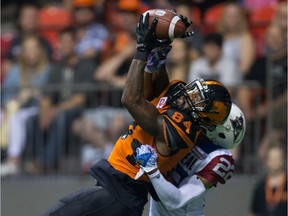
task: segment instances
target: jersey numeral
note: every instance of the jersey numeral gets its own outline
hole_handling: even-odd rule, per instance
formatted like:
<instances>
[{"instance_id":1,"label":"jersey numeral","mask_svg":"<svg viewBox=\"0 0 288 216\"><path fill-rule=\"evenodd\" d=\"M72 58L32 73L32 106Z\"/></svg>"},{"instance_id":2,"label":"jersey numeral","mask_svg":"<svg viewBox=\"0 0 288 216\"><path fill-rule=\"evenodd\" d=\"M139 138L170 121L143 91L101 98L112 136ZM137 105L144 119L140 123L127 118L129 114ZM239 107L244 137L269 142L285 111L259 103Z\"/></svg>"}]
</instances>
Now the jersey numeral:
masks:
<instances>
[{"instance_id":1,"label":"jersey numeral","mask_svg":"<svg viewBox=\"0 0 288 216\"><path fill-rule=\"evenodd\" d=\"M223 157L221 157L220 160L222 163L219 162L213 169L213 171L219 175L219 176L223 178L225 182L232 177L232 175L234 168L235 168L233 164L231 164L229 160L228 160Z\"/></svg>"},{"instance_id":2,"label":"jersey numeral","mask_svg":"<svg viewBox=\"0 0 288 216\"><path fill-rule=\"evenodd\" d=\"M183 120L184 116L180 113L178 112L174 112L174 113L171 118L176 122L179 123ZM183 122L182 122L186 129L187 130L185 130L188 135L190 133L191 125L192 124L191 121L185 121Z\"/></svg>"}]
</instances>

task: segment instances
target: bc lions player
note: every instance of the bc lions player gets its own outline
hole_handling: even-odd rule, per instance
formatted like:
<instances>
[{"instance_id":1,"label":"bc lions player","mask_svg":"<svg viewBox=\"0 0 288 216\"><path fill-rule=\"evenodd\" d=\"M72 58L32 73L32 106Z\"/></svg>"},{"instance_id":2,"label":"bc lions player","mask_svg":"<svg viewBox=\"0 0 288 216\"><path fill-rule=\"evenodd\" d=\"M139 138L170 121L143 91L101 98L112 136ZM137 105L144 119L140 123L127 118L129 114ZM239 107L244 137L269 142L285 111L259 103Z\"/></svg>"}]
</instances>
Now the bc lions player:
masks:
<instances>
[{"instance_id":1,"label":"bc lions player","mask_svg":"<svg viewBox=\"0 0 288 216\"><path fill-rule=\"evenodd\" d=\"M187 215L200 216L204 215L205 196L207 191L218 183L224 184L230 179L234 169L234 161L232 155L228 149L233 148L240 144L245 134L245 119L241 110L233 103L232 108L229 116L225 123L219 125L211 131L207 130L206 136L210 139L208 141L204 136L198 140L195 148L191 150L187 156L179 162L176 168L169 176L168 182L157 169L157 156L149 146L143 145L137 149L137 160L141 165L142 169L147 173L161 201L156 201L151 198L150 207L150 216L157 216L162 215L168 216Z\"/></svg>"},{"instance_id":2,"label":"bc lions player","mask_svg":"<svg viewBox=\"0 0 288 216\"><path fill-rule=\"evenodd\" d=\"M135 121L129 128L126 134L118 139L108 159L99 161L91 167L91 174L97 181L97 186L89 189L82 189L63 198L45 214L48 215L69 215L78 216L87 215L108 216L130 215L137 216L142 214L148 196L147 185L151 185L150 180L137 163L135 158L136 154L136 149L144 143L150 145L158 154L158 168L164 174L173 169L177 164L195 145L197 139L202 131L200 125L216 125L225 121L231 109L231 97L224 85L214 80L196 80L188 84L181 81L169 82L168 75L164 69L158 73L144 73L145 67L154 64L158 65L158 52L151 52L155 48L164 48L166 55L169 51L168 42L158 40L154 37L157 20L154 20L150 28L148 23L149 13L145 16L141 15L136 29L137 35L137 52L130 65L122 97L122 101Z\"/></svg>"}]
</instances>

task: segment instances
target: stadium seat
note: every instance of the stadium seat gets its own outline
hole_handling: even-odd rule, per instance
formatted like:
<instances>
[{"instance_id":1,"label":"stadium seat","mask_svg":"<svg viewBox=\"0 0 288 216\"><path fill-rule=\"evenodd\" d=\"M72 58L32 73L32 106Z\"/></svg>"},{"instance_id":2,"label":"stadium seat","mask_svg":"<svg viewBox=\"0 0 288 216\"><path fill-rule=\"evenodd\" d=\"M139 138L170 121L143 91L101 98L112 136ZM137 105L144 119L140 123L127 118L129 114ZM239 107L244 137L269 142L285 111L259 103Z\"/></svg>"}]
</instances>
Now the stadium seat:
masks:
<instances>
[{"instance_id":1,"label":"stadium seat","mask_svg":"<svg viewBox=\"0 0 288 216\"><path fill-rule=\"evenodd\" d=\"M42 8L39 13L39 26L41 34L51 43L54 48L57 44L58 32L68 26L71 25L72 19L71 14L65 9L60 7L54 6L49 6Z\"/></svg>"},{"instance_id":2,"label":"stadium seat","mask_svg":"<svg viewBox=\"0 0 288 216\"><path fill-rule=\"evenodd\" d=\"M199 8L197 7L192 7L192 13L191 11L192 16L191 16L193 24L200 26L201 24L201 12Z\"/></svg>"},{"instance_id":3,"label":"stadium seat","mask_svg":"<svg viewBox=\"0 0 288 216\"><path fill-rule=\"evenodd\" d=\"M220 3L222 4L218 4L206 10L205 15L204 13L204 18L203 22L204 26L204 32L214 32L216 29L217 24L219 20L220 19L224 9L225 5L226 4Z\"/></svg>"},{"instance_id":4,"label":"stadium seat","mask_svg":"<svg viewBox=\"0 0 288 216\"><path fill-rule=\"evenodd\" d=\"M276 7L273 5L268 5L259 9L252 11L249 17L249 21L251 25L264 25L264 26L269 24L273 18L276 10Z\"/></svg>"}]
</instances>

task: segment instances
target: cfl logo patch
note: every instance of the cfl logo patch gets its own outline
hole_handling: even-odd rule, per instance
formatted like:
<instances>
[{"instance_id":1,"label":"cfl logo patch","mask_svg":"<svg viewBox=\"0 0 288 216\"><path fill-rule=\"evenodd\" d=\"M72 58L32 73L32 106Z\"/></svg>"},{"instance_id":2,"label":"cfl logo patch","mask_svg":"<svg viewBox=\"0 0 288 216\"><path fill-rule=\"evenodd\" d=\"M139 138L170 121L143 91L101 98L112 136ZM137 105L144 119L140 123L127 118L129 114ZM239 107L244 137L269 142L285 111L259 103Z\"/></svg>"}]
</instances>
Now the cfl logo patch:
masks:
<instances>
[{"instance_id":1,"label":"cfl logo patch","mask_svg":"<svg viewBox=\"0 0 288 216\"><path fill-rule=\"evenodd\" d=\"M160 98L160 99L156 107L157 108L161 108L165 105L168 98L169 97L164 97Z\"/></svg>"}]
</instances>

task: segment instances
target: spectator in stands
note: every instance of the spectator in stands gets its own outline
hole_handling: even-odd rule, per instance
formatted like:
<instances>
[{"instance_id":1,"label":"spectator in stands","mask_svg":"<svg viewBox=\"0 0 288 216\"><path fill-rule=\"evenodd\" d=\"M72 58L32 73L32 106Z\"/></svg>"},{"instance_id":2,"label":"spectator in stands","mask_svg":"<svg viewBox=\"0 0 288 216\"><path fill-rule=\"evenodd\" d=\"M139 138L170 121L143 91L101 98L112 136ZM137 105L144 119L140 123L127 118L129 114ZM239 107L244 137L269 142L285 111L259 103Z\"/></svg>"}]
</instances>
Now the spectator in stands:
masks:
<instances>
[{"instance_id":1,"label":"spectator in stands","mask_svg":"<svg viewBox=\"0 0 288 216\"><path fill-rule=\"evenodd\" d=\"M8 157L6 162L1 165L1 176L12 174L17 174L20 170L21 154L25 145L26 137L26 123L28 118L37 114L39 110L38 105L40 94L39 87L43 85L46 81L49 68L49 63L48 58L39 38L35 36L27 36L23 39L20 51L18 64L13 64L11 70L4 81L4 86L2 95L4 114L6 122L2 122L4 127L9 126L8 135ZM2 136L6 136L4 133Z\"/></svg>"},{"instance_id":2,"label":"spectator in stands","mask_svg":"<svg viewBox=\"0 0 288 216\"><path fill-rule=\"evenodd\" d=\"M250 210L250 215L253 216L268 215L287 216L287 173L285 170L287 169L286 164L287 159L285 153L286 152L282 147L282 145L277 143L277 141L273 140L268 148L263 162L266 168L265 176L261 178L259 182L255 186L252 198Z\"/></svg>"},{"instance_id":3,"label":"spectator in stands","mask_svg":"<svg viewBox=\"0 0 288 216\"><path fill-rule=\"evenodd\" d=\"M123 1L119 0L117 6L117 7L113 16L117 16L117 23L114 23L117 27L115 32L110 39L103 61L96 70L94 76L96 82L108 86L104 89L100 89L100 96L97 107L86 111L82 118L80 118L74 122L74 132L80 137L84 144L83 149L84 153L82 159L83 171L86 172L93 162L97 161L98 159L105 158L109 155L115 141L121 134L123 130L131 120L131 118L126 109L123 108L120 101L122 93L122 89L125 83L127 71L132 58L133 58L136 44L135 37L135 27L138 20L138 14L140 7L139 1ZM90 161L86 157L86 150L96 152Z\"/></svg>"},{"instance_id":4,"label":"spectator in stands","mask_svg":"<svg viewBox=\"0 0 288 216\"><path fill-rule=\"evenodd\" d=\"M268 98L269 101L262 103L256 110L256 116L262 118L268 115L272 121L272 127L277 129L282 128L287 128L287 39L284 34L282 34L281 28L277 25L272 24L272 25L268 27L266 35L267 57L265 62L269 61L268 64L265 64L266 70L266 82L268 82L265 89L267 90Z\"/></svg>"},{"instance_id":5,"label":"spectator in stands","mask_svg":"<svg viewBox=\"0 0 288 216\"><path fill-rule=\"evenodd\" d=\"M166 65L168 69L168 73L170 81L171 80L180 80L187 81L187 79L190 63L189 53L190 51L189 47L189 43L187 40L179 39L174 39L173 43L172 41L173 48L170 52L167 58L167 62Z\"/></svg>"},{"instance_id":6,"label":"spectator in stands","mask_svg":"<svg viewBox=\"0 0 288 216\"><path fill-rule=\"evenodd\" d=\"M230 58L235 63L240 74L244 77L249 71L255 59L256 55L256 48L254 40L248 28L247 20L245 16L244 9L235 3L227 3L224 9L222 16L219 21L218 26L218 30L223 36L223 51L224 55ZM238 89L237 95L239 105L249 120L251 113L247 113L249 104L245 96L249 90L250 86L243 84Z\"/></svg>"},{"instance_id":7,"label":"spectator in stands","mask_svg":"<svg viewBox=\"0 0 288 216\"><path fill-rule=\"evenodd\" d=\"M213 79L218 80L226 86L232 90L234 86L238 84L241 79L241 75L237 69L236 64L229 58L223 54L222 47L223 40L221 35L217 33L210 33L205 36L204 41L203 49L204 55L199 59L193 62L192 62L188 78L188 82L190 82L197 78L209 79Z\"/></svg>"},{"instance_id":8,"label":"spectator in stands","mask_svg":"<svg viewBox=\"0 0 288 216\"><path fill-rule=\"evenodd\" d=\"M95 59L99 57L104 47L105 41L108 36L108 32L105 26L95 20L95 0L73 0L73 16L75 20L76 24L76 54L81 57L91 57L95 58Z\"/></svg>"},{"instance_id":9,"label":"spectator in stands","mask_svg":"<svg viewBox=\"0 0 288 216\"><path fill-rule=\"evenodd\" d=\"M39 134L38 138L35 142L37 155L35 162L27 163L26 168L28 172L39 172L58 169L60 157L65 147L69 147L69 137L71 142L71 134L70 127L73 120L81 115L82 110L87 107L87 96L88 94L85 89L92 83L93 77L93 73L95 69L95 62L93 58L79 58L74 51L75 49L75 33L70 29L64 29L59 36L60 49L62 53L62 59L51 66L51 70L49 70L48 79L46 83L46 90L41 98L40 105L40 110L39 119L35 122L40 125L33 127L37 129L32 132Z\"/></svg>"},{"instance_id":10,"label":"spectator in stands","mask_svg":"<svg viewBox=\"0 0 288 216\"><path fill-rule=\"evenodd\" d=\"M231 60L235 62L241 74L243 75L247 74L255 58L255 44L252 36L248 29L247 22L243 9L235 3L227 3L224 9L222 16L219 21L218 26L219 33L223 34L223 49L224 55L231 58Z\"/></svg>"},{"instance_id":11,"label":"spectator in stands","mask_svg":"<svg viewBox=\"0 0 288 216\"><path fill-rule=\"evenodd\" d=\"M18 33L14 39L11 45L9 55L8 53L8 58L12 61L16 61L20 53L22 41L27 36L38 36L42 45L46 51L49 58L51 59L52 53L52 48L48 41L44 38L39 35L38 22L38 12L39 10L37 6L32 4L24 4L20 9L18 17L18 23L19 31Z\"/></svg>"},{"instance_id":12,"label":"spectator in stands","mask_svg":"<svg viewBox=\"0 0 288 216\"><path fill-rule=\"evenodd\" d=\"M267 28L265 39L266 55L262 57L258 57L252 67L249 73L244 78L246 82L255 81L259 83L264 94L262 97L261 104L256 107L253 103L257 96L261 96L250 89L246 90L245 95L242 91L243 101L245 97L247 106L244 107L247 114L247 119L248 121L254 118L260 118L265 119L269 113L273 113L274 117L273 119L277 120L278 118L274 115L281 115L280 119L285 119L284 117L286 114L285 110L287 109L287 43L284 33L283 35L281 29L278 25L272 24ZM274 102L269 102L265 96L267 93L273 97L268 99ZM267 110L269 105L270 105L271 110ZM284 127L283 123L280 127ZM268 91L270 91L271 95Z\"/></svg>"},{"instance_id":13,"label":"spectator in stands","mask_svg":"<svg viewBox=\"0 0 288 216\"><path fill-rule=\"evenodd\" d=\"M255 130L257 123L260 127L259 130L261 138L272 129L283 129L287 132L287 48L284 36L278 26L273 24L268 27L265 38L266 56L258 57L253 64L248 74L244 78L245 83L251 83L250 87L241 86L241 105L247 121L248 123L247 138L243 140L248 146L253 144L253 139ZM241 154L243 154L240 150L238 159L242 160Z\"/></svg>"}]
</instances>

